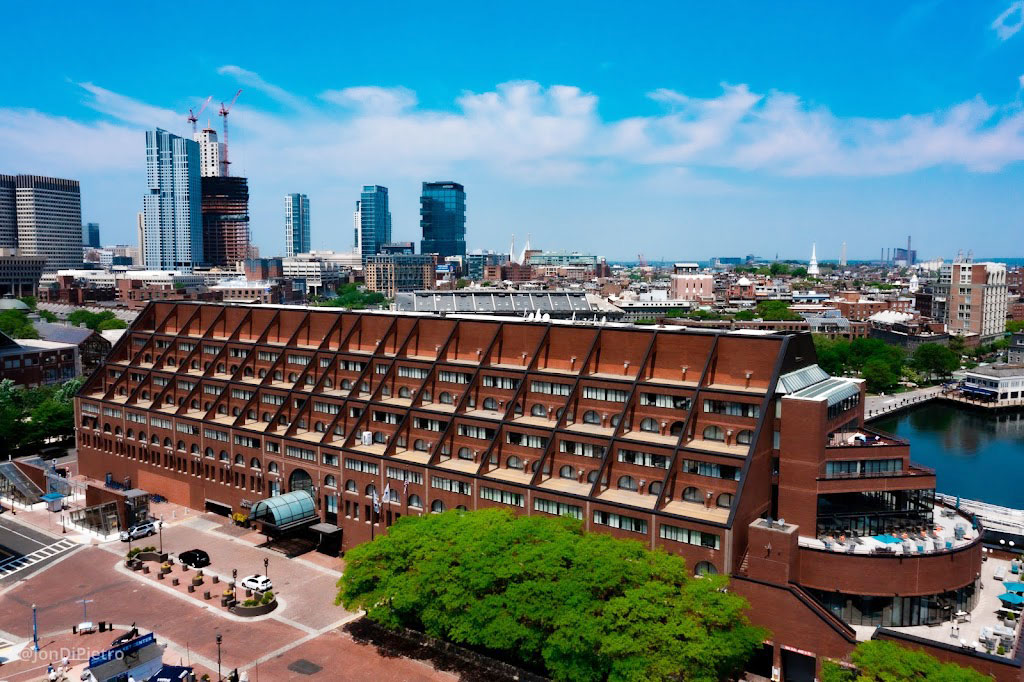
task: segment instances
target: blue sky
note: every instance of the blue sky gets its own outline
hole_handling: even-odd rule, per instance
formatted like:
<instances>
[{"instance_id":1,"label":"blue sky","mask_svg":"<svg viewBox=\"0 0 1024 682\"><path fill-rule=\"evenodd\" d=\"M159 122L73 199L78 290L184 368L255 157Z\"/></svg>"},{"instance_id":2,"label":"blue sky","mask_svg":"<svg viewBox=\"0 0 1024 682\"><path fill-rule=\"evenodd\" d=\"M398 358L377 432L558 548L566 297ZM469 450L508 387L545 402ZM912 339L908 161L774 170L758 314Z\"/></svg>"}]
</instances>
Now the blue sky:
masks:
<instances>
[{"instance_id":1,"label":"blue sky","mask_svg":"<svg viewBox=\"0 0 1024 682\"><path fill-rule=\"evenodd\" d=\"M960 248L985 256L1024 256L1024 113L1022 109L1024 0L833 3L545 3L523 0L516 3L333 3L323 6L225 2L143 7L127 3L68 3L52 14L21 3L7 6L0 36L6 56L0 75L0 172L58 175L82 180L83 220L101 222L104 243L131 242L144 188L144 128L158 126L186 135L186 112L211 94L217 102L244 90L231 116L232 171L250 178L253 239L267 256L283 249L283 193L300 190L310 196L314 248L349 248L353 205L364 182L390 187L395 239L418 239L418 193L421 180L455 179L468 189L468 247L505 249L512 234L540 248L577 248L613 258L696 258L747 253L805 259L814 240L821 258L835 258L844 239L851 258L871 258L911 234L923 257L950 257Z\"/></svg>"}]
</instances>

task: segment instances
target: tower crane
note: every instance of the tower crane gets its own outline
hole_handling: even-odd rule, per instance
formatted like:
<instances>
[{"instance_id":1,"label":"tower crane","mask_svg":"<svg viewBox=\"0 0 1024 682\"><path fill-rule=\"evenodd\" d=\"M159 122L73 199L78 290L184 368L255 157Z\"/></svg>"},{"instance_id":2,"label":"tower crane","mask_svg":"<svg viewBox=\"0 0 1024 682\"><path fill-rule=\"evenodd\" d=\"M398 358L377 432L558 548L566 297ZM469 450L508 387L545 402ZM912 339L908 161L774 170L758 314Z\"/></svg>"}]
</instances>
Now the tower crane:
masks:
<instances>
[{"instance_id":1,"label":"tower crane","mask_svg":"<svg viewBox=\"0 0 1024 682\"><path fill-rule=\"evenodd\" d=\"M222 167L222 176L229 176L229 169L228 144L229 140L228 135L228 116L231 109L234 105L242 91L240 88L235 94L230 103L226 107L222 101L219 113L223 118L223 142L224 148L223 153L223 157L221 161Z\"/></svg>"},{"instance_id":2,"label":"tower crane","mask_svg":"<svg viewBox=\"0 0 1024 682\"><path fill-rule=\"evenodd\" d=\"M212 95L207 97L202 106L197 113L194 113L192 108L189 109L189 115L187 119L191 124L194 139L197 129L197 122L199 117L208 106L212 99Z\"/></svg>"}]
</instances>

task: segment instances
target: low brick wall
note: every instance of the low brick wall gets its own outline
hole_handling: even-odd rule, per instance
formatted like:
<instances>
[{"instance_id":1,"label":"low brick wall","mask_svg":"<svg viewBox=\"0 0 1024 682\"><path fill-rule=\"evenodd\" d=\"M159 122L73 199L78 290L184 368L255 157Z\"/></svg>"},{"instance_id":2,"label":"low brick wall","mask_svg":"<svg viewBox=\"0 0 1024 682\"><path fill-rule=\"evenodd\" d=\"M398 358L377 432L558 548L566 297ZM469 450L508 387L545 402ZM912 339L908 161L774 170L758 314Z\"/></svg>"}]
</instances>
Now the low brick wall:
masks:
<instances>
[{"instance_id":1,"label":"low brick wall","mask_svg":"<svg viewBox=\"0 0 1024 682\"><path fill-rule=\"evenodd\" d=\"M261 604L257 606L248 607L237 604L229 609L236 615L243 617L252 617L264 615L273 611L277 608L278 604L277 598L267 604Z\"/></svg>"}]
</instances>

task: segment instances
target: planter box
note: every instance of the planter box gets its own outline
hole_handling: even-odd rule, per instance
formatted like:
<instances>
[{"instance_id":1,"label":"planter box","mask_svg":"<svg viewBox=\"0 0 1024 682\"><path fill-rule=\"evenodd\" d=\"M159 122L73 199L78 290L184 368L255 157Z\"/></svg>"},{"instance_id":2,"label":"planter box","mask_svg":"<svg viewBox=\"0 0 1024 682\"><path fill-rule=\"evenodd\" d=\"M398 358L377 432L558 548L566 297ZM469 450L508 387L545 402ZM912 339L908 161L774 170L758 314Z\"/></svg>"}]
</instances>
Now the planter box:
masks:
<instances>
[{"instance_id":1,"label":"planter box","mask_svg":"<svg viewBox=\"0 0 1024 682\"><path fill-rule=\"evenodd\" d=\"M192 585L195 586L199 586L203 584L203 578L200 576L194 576L191 581Z\"/></svg>"},{"instance_id":2,"label":"planter box","mask_svg":"<svg viewBox=\"0 0 1024 682\"><path fill-rule=\"evenodd\" d=\"M161 573L164 574L169 574L171 571L171 567L161 567Z\"/></svg>"},{"instance_id":3,"label":"planter box","mask_svg":"<svg viewBox=\"0 0 1024 682\"><path fill-rule=\"evenodd\" d=\"M170 561L167 553L151 552L140 552L136 555L136 559L140 561L148 561L162 563Z\"/></svg>"},{"instance_id":4,"label":"planter box","mask_svg":"<svg viewBox=\"0 0 1024 682\"><path fill-rule=\"evenodd\" d=\"M267 614L273 611L277 608L278 603L276 599L267 604L262 604L255 606L248 607L237 604L231 607L231 612L238 616L247 617L253 617Z\"/></svg>"}]
</instances>

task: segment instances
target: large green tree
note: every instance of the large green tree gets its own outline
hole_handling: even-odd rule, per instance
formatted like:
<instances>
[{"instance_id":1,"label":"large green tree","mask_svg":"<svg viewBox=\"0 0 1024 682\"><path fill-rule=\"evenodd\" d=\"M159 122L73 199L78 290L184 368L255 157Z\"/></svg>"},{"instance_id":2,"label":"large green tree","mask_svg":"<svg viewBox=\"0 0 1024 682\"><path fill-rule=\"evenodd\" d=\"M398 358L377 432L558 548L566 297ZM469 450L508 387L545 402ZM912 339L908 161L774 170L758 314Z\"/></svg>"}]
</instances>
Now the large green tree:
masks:
<instances>
[{"instance_id":1,"label":"large green tree","mask_svg":"<svg viewBox=\"0 0 1024 682\"><path fill-rule=\"evenodd\" d=\"M852 670L831 662L824 663L822 667L822 682L990 682L991 678L974 670L951 663L944 663L925 652L904 647L892 642L877 640L858 643L851 657L856 670Z\"/></svg>"},{"instance_id":2,"label":"large green tree","mask_svg":"<svg viewBox=\"0 0 1024 682\"><path fill-rule=\"evenodd\" d=\"M38 333L33 325L24 312L20 310L9 309L9 310L0 311L0 331L12 338L35 339L39 338Z\"/></svg>"},{"instance_id":3,"label":"large green tree","mask_svg":"<svg viewBox=\"0 0 1024 682\"><path fill-rule=\"evenodd\" d=\"M824 335L814 334L813 339L817 354L818 364L831 375L839 375L845 372L850 357L850 342L844 339L830 339Z\"/></svg>"},{"instance_id":4,"label":"large green tree","mask_svg":"<svg viewBox=\"0 0 1024 682\"><path fill-rule=\"evenodd\" d=\"M911 360L915 369L929 375L937 375L941 377L949 376L952 372L959 368L960 363L958 355L944 346L936 343L925 343L920 345L915 349Z\"/></svg>"},{"instance_id":5,"label":"large green tree","mask_svg":"<svg viewBox=\"0 0 1024 682\"><path fill-rule=\"evenodd\" d=\"M96 313L82 309L78 309L69 314L68 319L71 324L78 326L84 323L87 328L92 330L96 330L103 324L117 319L115 315L112 311L103 311ZM105 329L114 328L123 328L125 327L105 327Z\"/></svg>"},{"instance_id":6,"label":"large green tree","mask_svg":"<svg viewBox=\"0 0 1024 682\"><path fill-rule=\"evenodd\" d=\"M346 572L339 582L337 601L350 609L365 609L370 619L388 628L411 627L434 637L485 650L514 663L542 670L556 680L719 680L738 671L767 634L747 623L745 599L723 589L728 581L720 575L691 578L682 559L664 552L647 550L641 543L583 532L580 522L563 517L517 516L502 508L401 518L386 535L348 551Z\"/></svg>"}]
</instances>

